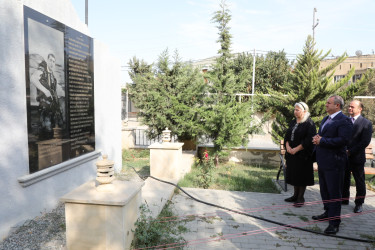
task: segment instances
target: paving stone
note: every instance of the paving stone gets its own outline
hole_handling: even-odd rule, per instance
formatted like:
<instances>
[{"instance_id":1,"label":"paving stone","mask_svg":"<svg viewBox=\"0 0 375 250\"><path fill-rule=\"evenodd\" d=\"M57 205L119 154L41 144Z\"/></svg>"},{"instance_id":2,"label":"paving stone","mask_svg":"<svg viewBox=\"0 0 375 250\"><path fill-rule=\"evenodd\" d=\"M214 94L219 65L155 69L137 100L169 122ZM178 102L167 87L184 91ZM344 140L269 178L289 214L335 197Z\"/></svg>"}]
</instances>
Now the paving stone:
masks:
<instances>
[{"instance_id":1,"label":"paving stone","mask_svg":"<svg viewBox=\"0 0 375 250\"><path fill-rule=\"evenodd\" d=\"M195 245L196 249L304 249L308 248L317 249L375 249L372 244L324 236L285 227L213 207L198 203L190 199L186 199L186 195L180 193L172 198L179 215L188 214L195 214L200 222L195 224L189 223L190 229L196 231L207 230L211 234L222 232L227 239L221 242L200 243ZM254 216L277 221L282 223L295 225L306 229L323 231L328 226L328 222L319 222L311 220L311 216L321 214L323 210L319 192L319 184L307 188L305 197L307 202L305 206L298 208L284 202L285 198L291 196L291 186L288 192L282 192L278 194L271 194L214 190L188 188L184 189L196 198L235 210L245 211ZM342 215L348 215L342 221L338 235L363 239L363 235L375 236L373 228L374 212L366 214L353 214L354 204L342 207ZM375 193L368 190L368 197L364 207L365 211L375 210ZM204 216L216 216L209 219L204 219ZM355 193L356 188L352 187L351 194Z\"/></svg>"}]
</instances>

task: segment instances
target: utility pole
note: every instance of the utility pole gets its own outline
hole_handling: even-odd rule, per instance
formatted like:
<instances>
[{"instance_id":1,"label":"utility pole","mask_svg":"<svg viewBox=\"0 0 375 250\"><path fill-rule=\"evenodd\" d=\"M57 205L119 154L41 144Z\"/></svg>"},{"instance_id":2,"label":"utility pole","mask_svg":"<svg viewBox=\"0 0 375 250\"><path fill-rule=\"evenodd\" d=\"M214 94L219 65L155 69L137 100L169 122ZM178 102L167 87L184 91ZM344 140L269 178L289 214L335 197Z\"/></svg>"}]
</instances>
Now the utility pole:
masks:
<instances>
[{"instance_id":1,"label":"utility pole","mask_svg":"<svg viewBox=\"0 0 375 250\"><path fill-rule=\"evenodd\" d=\"M88 27L88 0L85 0L85 23Z\"/></svg>"},{"instance_id":2,"label":"utility pole","mask_svg":"<svg viewBox=\"0 0 375 250\"><path fill-rule=\"evenodd\" d=\"M253 73L252 77L253 75L252 80L252 95L254 95L255 81L255 68L256 58L255 49L254 47L253 62L253 72L251 73Z\"/></svg>"},{"instance_id":3,"label":"utility pole","mask_svg":"<svg viewBox=\"0 0 375 250\"><path fill-rule=\"evenodd\" d=\"M315 35L315 29L319 23L319 19L316 19L315 18L315 14L317 11L316 7L315 9L314 7L313 14L313 24L312 28L313 34L313 42L315 42L315 37L314 39ZM316 20L316 24L315 21L315 19Z\"/></svg>"},{"instance_id":4,"label":"utility pole","mask_svg":"<svg viewBox=\"0 0 375 250\"><path fill-rule=\"evenodd\" d=\"M255 90L254 92L255 86L255 68L256 58L255 49L254 47L253 63L253 70L252 74L253 72L252 83L252 112L253 110L253 101Z\"/></svg>"}]
</instances>

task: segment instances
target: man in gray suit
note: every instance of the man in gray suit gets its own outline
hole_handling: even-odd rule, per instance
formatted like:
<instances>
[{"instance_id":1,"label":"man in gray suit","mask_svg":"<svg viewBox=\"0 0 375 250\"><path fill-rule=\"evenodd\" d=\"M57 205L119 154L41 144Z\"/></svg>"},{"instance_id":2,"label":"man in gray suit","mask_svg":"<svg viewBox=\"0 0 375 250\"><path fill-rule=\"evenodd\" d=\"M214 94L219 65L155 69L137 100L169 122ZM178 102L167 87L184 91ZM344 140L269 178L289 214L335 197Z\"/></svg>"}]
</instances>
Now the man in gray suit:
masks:
<instances>
[{"instance_id":1,"label":"man in gray suit","mask_svg":"<svg viewBox=\"0 0 375 250\"><path fill-rule=\"evenodd\" d=\"M348 142L351 136L353 124L347 116L342 113L342 109L344 105L343 98L337 95L333 95L328 98L326 104L326 110L328 114L323 120L320 126L318 134L313 137L313 144L315 144L316 160L317 160L318 168L320 191L324 206L325 211L322 215L313 216L312 219L317 220L329 220L329 226L323 231L327 234L336 234L339 230L341 210L341 204L344 176L346 166L348 157L346 152Z\"/></svg>"},{"instance_id":2,"label":"man in gray suit","mask_svg":"<svg viewBox=\"0 0 375 250\"><path fill-rule=\"evenodd\" d=\"M365 180L364 165L366 161L365 153L365 149L369 144L371 140L372 134L372 123L361 115L362 109L363 111L363 106L361 102L357 100L352 100L348 108L348 112L354 125L353 126L353 133L348 145L347 153L349 158L349 162L348 166L345 171L344 187L343 192L343 199L342 204L346 205L349 204L350 190L351 173L352 173L355 181L356 187L356 193L354 213L359 213L363 211L362 205L364 201L366 194L366 187Z\"/></svg>"}]
</instances>

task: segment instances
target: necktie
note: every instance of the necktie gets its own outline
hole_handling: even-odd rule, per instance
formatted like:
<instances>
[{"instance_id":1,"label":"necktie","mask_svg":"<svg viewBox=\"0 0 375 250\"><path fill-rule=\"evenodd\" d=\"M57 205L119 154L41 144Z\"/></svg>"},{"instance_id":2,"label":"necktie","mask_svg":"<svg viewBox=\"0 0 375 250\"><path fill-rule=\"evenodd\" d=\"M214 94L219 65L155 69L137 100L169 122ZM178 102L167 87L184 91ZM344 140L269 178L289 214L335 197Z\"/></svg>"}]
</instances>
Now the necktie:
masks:
<instances>
[{"instance_id":1,"label":"necktie","mask_svg":"<svg viewBox=\"0 0 375 250\"><path fill-rule=\"evenodd\" d=\"M323 130L326 125L330 122L331 118L330 115L323 125L321 130Z\"/></svg>"},{"instance_id":2,"label":"necktie","mask_svg":"<svg viewBox=\"0 0 375 250\"><path fill-rule=\"evenodd\" d=\"M354 125L355 120L354 116L353 118L352 116L351 120Z\"/></svg>"}]
</instances>

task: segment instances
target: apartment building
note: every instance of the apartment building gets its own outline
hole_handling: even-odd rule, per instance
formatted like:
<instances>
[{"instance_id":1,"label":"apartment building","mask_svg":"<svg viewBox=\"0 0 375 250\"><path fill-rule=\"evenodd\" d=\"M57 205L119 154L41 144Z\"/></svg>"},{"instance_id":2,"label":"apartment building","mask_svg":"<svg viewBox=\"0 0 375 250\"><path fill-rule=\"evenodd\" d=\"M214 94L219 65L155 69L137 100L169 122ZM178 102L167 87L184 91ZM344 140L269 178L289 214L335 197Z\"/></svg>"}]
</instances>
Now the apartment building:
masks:
<instances>
[{"instance_id":1,"label":"apartment building","mask_svg":"<svg viewBox=\"0 0 375 250\"><path fill-rule=\"evenodd\" d=\"M374 54L370 55L361 55L358 52L359 56L353 56L349 57L335 68L334 78L333 81L336 82L345 77L352 68L354 68L355 72L350 81L354 83L355 82L360 79L361 79L362 75L369 69L375 67L375 56ZM320 68L323 69L336 60L337 59L326 59L321 62Z\"/></svg>"}]
</instances>

